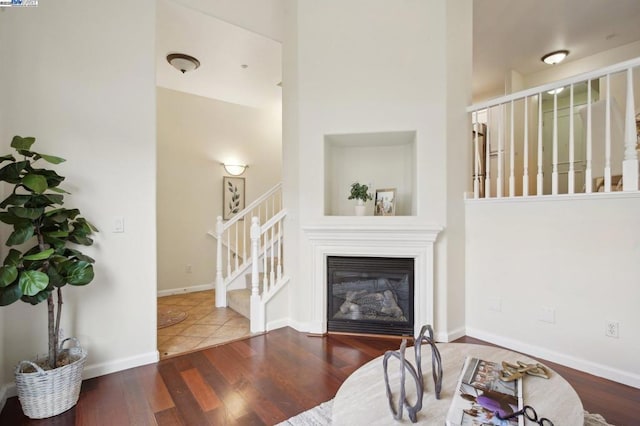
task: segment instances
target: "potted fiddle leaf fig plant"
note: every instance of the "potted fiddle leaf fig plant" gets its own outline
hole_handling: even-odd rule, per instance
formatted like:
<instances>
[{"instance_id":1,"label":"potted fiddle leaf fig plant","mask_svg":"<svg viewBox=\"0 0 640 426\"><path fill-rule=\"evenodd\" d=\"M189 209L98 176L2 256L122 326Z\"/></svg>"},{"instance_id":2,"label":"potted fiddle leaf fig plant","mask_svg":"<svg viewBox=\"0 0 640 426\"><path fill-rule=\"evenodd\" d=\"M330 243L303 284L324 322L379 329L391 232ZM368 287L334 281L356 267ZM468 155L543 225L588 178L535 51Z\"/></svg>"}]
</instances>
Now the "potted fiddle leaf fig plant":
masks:
<instances>
[{"instance_id":1,"label":"potted fiddle leaf fig plant","mask_svg":"<svg viewBox=\"0 0 640 426\"><path fill-rule=\"evenodd\" d=\"M78 250L76 246L89 246L94 243L90 237L97 229L80 215L80 210L62 207L65 194L69 194L58 186L66 179L52 170L40 167L40 163L58 164L66 160L59 157L37 153L31 150L36 138L15 136L10 143L17 153L0 156L0 181L7 183L12 190L0 204L0 221L14 228L5 243L10 248L0 268L0 307L20 301L35 305L46 301L48 316L48 357L33 361L22 361L16 371L16 385L23 410L28 417L35 418L50 417L65 411L77 403L80 388L82 368L87 355L75 338L73 346L66 348L59 342L61 313L63 304L62 289L65 285L84 286L94 279L93 259ZM56 383L53 391L52 380Z\"/></svg>"},{"instance_id":2,"label":"potted fiddle leaf fig plant","mask_svg":"<svg viewBox=\"0 0 640 426\"><path fill-rule=\"evenodd\" d=\"M368 185L362 184L355 182L351 186L350 194L348 198L349 200L356 199L357 203L355 207L355 212L357 216L363 216L365 213L365 205L366 201L373 199L372 195L368 192L369 190Z\"/></svg>"}]
</instances>

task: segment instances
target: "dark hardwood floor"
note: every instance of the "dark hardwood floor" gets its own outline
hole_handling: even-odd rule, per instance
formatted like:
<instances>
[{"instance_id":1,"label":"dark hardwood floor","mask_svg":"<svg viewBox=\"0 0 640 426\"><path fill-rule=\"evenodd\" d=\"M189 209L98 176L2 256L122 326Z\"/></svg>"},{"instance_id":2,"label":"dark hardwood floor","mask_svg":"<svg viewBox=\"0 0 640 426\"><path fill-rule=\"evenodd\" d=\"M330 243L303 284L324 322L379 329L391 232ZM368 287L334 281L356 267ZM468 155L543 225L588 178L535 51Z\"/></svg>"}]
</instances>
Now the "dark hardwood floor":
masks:
<instances>
[{"instance_id":1,"label":"dark hardwood floor","mask_svg":"<svg viewBox=\"0 0 640 426\"><path fill-rule=\"evenodd\" d=\"M263 335L163 360L156 364L136 368L88 380L83 383L80 398L76 407L51 419L35 421L24 417L17 398L10 398L0 416L0 425L220 425L272 425L332 398L343 381L359 366L391 349L397 349L400 340L339 335L312 337L289 328L283 328ZM625 426L640 425L640 390L609 381L541 360L563 376L575 387L587 411L600 413L612 424ZM477 343L485 343L466 337L458 341Z\"/></svg>"}]
</instances>

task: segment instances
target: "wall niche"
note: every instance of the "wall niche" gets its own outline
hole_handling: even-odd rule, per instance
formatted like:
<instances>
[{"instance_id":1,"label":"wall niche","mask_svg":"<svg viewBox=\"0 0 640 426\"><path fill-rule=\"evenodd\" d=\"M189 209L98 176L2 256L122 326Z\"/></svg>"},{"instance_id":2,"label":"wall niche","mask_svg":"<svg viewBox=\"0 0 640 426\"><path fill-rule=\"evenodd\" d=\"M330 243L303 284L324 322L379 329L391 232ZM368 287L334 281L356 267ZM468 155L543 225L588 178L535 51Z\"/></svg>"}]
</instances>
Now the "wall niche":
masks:
<instances>
[{"instance_id":1,"label":"wall niche","mask_svg":"<svg viewBox=\"0 0 640 426\"><path fill-rule=\"evenodd\" d=\"M376 189L396 188L395 216L416 216L416 203L415 199L416 187L416 131L395 131L393 132L359 133L325 135L324 140L325 157L324 181L325 185L324 214L328 216L354 216L355 200L348 200L351 186L354 182L368 185L374 199ZM374 216L374 202L369 200L366 204L366 216Z\"/></svg>"}]
</instances>

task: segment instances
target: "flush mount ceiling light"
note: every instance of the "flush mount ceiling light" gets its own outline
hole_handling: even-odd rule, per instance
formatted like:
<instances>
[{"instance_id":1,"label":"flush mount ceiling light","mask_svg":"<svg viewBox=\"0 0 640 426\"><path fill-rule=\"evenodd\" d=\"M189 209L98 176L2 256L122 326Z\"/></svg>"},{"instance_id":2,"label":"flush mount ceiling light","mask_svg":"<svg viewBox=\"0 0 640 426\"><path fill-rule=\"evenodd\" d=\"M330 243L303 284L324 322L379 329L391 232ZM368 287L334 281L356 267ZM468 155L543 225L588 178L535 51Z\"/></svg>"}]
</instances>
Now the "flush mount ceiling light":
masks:
<instances>
[{"instance_id":1,"label":"flush mount ceiling light","mask_svg":"<svg viewBox=\"0 0 640 426\"><path fill-rule=\"evenodd\" d=\"M568 50L559 50L547 54L542 57L541 60L545 63L550 65L554 65L559 63L561 62L568 56L569 52Z\"/></svg>"},{"instance_id":2,"label":"flush mount ceiling light","mask_svg":"<svg viewBox=\"0 0 640 426\"><path fill-rule=\"evenodd\" d=\"M196 69L200 66L200 62L196 58L189 55L184 54L180 53L171 53L173 54L168 54L166 58L169 64L184 74L189 71L192 71Z\"/></svg>"},{"instance_id":3,"label":"flush mount ceiling light","mask_svg":"<svg viewBox=\"0 0 640 426\"><path fill-rule=\"evenodd\" d=\"M250 166L246 165L236 164L231 164L221 163L224 167L225 171L229 174L233 176L238 176L244 173L244 171Z\"/></svg>"}]
</instances>

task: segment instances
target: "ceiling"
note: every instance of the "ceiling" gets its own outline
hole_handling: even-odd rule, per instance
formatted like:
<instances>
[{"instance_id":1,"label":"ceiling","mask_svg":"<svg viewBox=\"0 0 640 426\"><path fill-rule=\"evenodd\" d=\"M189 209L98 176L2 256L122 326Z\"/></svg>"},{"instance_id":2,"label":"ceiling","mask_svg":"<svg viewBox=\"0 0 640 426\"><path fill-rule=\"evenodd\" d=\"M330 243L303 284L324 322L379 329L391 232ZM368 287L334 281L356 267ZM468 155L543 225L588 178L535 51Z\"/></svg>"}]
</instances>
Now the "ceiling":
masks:
<instances>
[{"instance_id":1,"label":"ceiling","mask_svg":"<svg viewBox=\"0 0 640 426\"><path fill-rule=\"evenodd\" d=\"M204 0L158 0L157 15L157 84L162 87L254 107L270 107L281 103L281 70L282 54L281 41L284 16L282 0L237 0L233 2ZM482 94L500 94L504 92L505 75L512 70L526 76L549 68L539 60L544 54L554 50L567 49L571 52L565 63L573 61L640 40L640 0L473 0L473 88L474 98ZM182 74L167 64L166 55L174 52L186 53L198 58L202 64L198 71Z\"/></svg>"}]
</instances>

